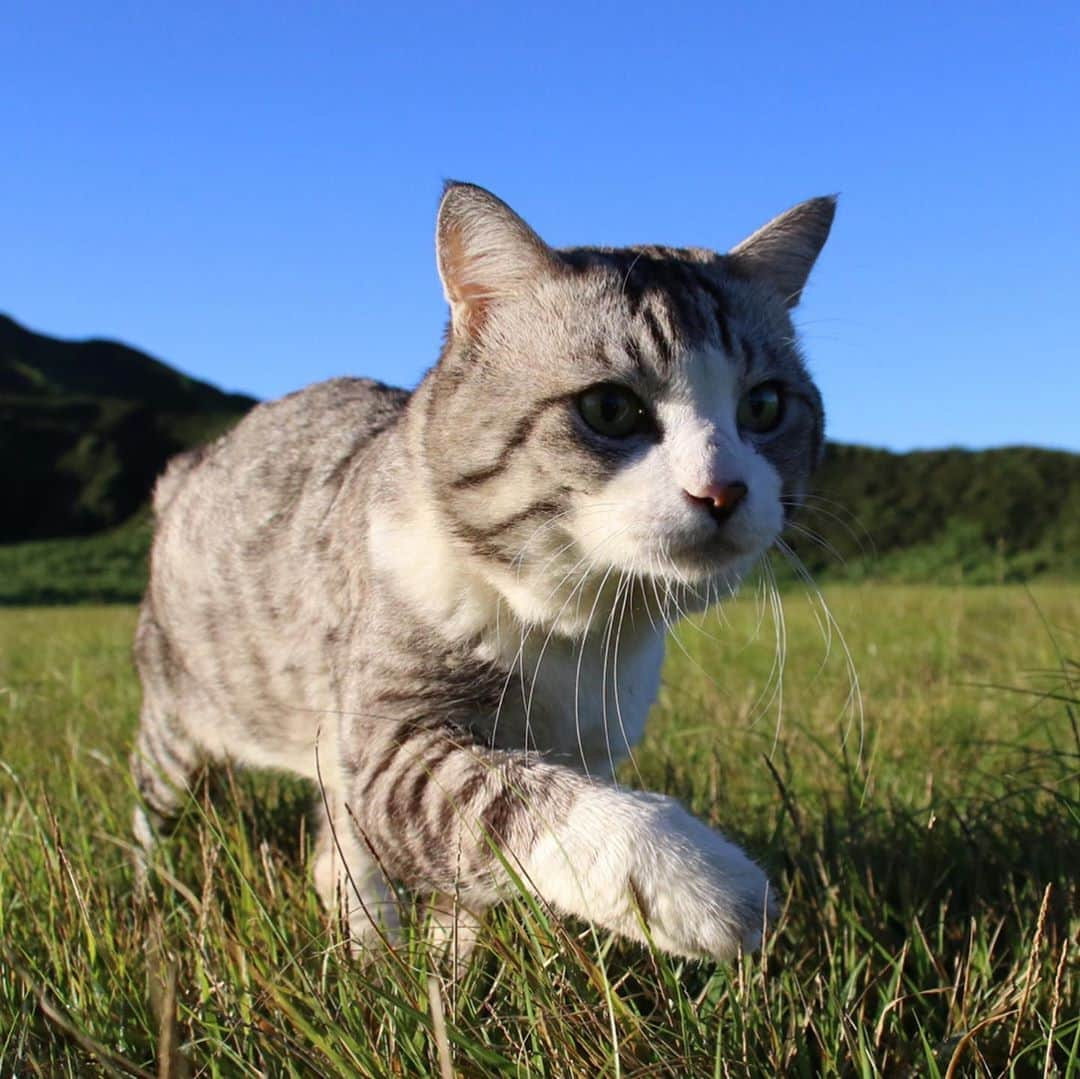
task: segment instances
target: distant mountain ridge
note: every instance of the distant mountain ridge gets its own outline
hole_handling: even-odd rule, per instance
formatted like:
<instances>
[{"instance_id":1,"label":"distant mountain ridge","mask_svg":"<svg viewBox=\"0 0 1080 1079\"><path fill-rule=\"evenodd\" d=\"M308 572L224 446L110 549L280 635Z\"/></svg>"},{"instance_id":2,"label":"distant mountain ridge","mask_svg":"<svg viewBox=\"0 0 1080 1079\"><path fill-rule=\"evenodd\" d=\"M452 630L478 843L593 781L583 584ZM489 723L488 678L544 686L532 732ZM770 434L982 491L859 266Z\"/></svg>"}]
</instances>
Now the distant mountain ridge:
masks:
<instances>
[{"instance_id":1,"label":"distant mountain ridge","mask_svg":"<svg viewBox=\"0 0 1080 1079\"><path fill-rule=\"evenodd\" d=\"M24 544L9 556L25 567L39 557L31 541L95 535L143 517L154 480L172 454L221 434L257 402L252 398L219 390L133 348L112 341L60 341L24 328L0 315L0 453L6 466L0 473L0 544ZM786 538L814 574L882 575L915 580L1017 580L1045 573L1080 574L1080 455L1021 446L981 451L950 449L905 453L830 443L806 510L797 517ZM112 572L110 587L95 594L103 598L133 598L141 585L140 557L149 532L142 526L116 546L94 540L103 567L122 548L125 569ZM0 603L55 596L40 583L29 590L0 591ZM78 562L66 548L46 545L59 566ZM77 588L64 586L55 597L81 596Z\"/></svg>"},{"instance_id":2,"label":"distant mountain ridge","mask_svg":"<svg viewBox=\"0 0 1080 1079\"><path fill-rule=\"evenodd\" d=\"M123 343L105 339L66 340L50 337L25 328L6 315L0 314L0 395L28 397L87 397L126 400L169 411L245 411L255 403L254 397L224 392L215 386L186 375L167 364Z\"/></svg>"},{"instance_id":3,"label":"distant mountain ridge","mask_svg":"<svg viewBox=\"0 0 1080 1079\"><path fill-rule=\"evenodd\" d=\"M0 314L0 455L7 466L0 473L0 504L6 508L0 520L0 542L90 534L116 525L132 516L145 502L155 477L172 454L223 431L255 403L254 398L224 392L124 344L105 340L63 341L31 331Z\"/></svg>"}]
</instances>

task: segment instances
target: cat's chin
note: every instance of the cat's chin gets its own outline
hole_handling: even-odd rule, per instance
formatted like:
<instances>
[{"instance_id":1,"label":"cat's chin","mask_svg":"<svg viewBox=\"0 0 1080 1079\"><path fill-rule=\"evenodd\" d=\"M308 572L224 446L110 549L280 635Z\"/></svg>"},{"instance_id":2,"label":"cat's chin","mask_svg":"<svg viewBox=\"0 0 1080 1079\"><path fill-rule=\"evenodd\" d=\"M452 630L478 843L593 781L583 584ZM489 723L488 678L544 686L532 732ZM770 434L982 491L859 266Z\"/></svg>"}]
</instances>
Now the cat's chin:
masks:
<instances>
[{"instance_id":1,"label":"cat's chin","mask_svg":"<svg viewBox=\"0 0 1080 1079\"><path fill-rule=\"evenodd\" d=\"M714 597L733 593L764 553L760 551L745 552L726 546L720 549L668 551L663 561L650 560L648 571L643 576L680 589L708 589Z\"/></svg>"},{"instance_id":2,"label":"cat's chin","mask_svg":"<svg viewBox=\"0 0 1080 1079\"><path fill-rule=\"evenodd\" d=\"M564 636L576 637L607 624L608 613L621 604L627 610L640 609L644 618L654 618L665 611L668 617L699 612L734 595L761 555L733 552L721 558L698 555L688 558L643 559L628 563L617 562L596 566L586 578L524 581L521 577L501 577L495 585L501 600L523 625L549 627Z\"/></svg>"}]
</instances>

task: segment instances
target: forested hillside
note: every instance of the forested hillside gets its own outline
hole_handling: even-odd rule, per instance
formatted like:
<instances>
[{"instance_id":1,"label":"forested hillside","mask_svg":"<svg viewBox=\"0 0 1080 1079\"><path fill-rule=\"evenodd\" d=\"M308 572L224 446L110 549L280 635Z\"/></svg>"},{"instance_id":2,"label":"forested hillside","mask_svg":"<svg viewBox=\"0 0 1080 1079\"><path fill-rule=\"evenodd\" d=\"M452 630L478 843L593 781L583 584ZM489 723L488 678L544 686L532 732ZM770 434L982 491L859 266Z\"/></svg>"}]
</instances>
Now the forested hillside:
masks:
<instances>
[{"instance_id":1,"label":"forested hillside","mask_svg":"<svg viewBox=\"0 0 1080 1079\"><path fill-rule=\"evenodd\" d=\"M155 477L171 455L188 446L217 435L255 403L251 397L224 393L130 347L108 341L68 342L33 333L0 314L0 457L6 466L0 471L0 542L90 534L124 523L144 505Z\"/></svg>"},{"instance_id":2,"label":"forested hillside","mask_svg":"<svg viewBox=\"0 0 1080 1079\"><path fill-rule=\"evenodd\" d=\"M109 341L67 342L34 333L0 315L0 505L0 603L135 599L142 589L149 532L147 503L154 479L172 454L220 434L256 402L250 397L220 391L134 349ZM793 523L786 537L814 576L882 576L901 580L990 582L1080 573L1080 455L1025 447L1013 447L977 452L949 449L900 454L858 446L831 444L805 510Z\"/></svg>"},{"instance_id":3,"label":"forested hillside","mask_svg":"<svg viewBox=\"0 0 1080 1079\"><path fill-rule=\"evenodd\" d=\"M982 582L1026 579L1042 573L1080 574L1080 455L1023 446L977 451L952 448L899 454L859 446L831 444L815 481L815 493L792 529L792 540L809 566L817 571L838 570L838 554L848 563L848 573L918 580L960 580ZM810 541L800 528L812 529L825 537L832 551Z\"/></svg>"}]
</instances>

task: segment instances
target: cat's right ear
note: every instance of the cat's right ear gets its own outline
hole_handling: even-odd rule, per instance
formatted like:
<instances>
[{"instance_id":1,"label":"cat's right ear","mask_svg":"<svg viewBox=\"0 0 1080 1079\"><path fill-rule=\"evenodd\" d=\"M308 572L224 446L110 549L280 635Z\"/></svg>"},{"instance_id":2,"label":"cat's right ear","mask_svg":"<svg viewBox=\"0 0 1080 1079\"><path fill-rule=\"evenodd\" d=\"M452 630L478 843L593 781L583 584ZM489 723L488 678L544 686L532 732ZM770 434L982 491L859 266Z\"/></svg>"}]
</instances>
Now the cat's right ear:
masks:
<instances>
[{"instance_id":1,"label":"cat's right ear","mask_svg":"<svg viewBox=\"0 0 1080 1079\"><path fill-rule=\"evenodd\" d=\"M451 307L454 333L475 337L483 327L492 304L522 293L530 281L556 264L554 255L534 231L507 205L485 189L474 185L450 181L446 186L438 211L436 234L437 261L445 295Z\"/></svg>"},{"instance_id":2,"label":"cat's right ear","mask_svg":"<svg viewBox=\"0 0 1080 1079\"><path fill-rule=\"evenodd\" d=\"M836 195L810 199L795 206L772 220L730 251L728 257L733 265L748 274L768 282L779 292L787 307L792 308L798 304L810 272L829 234L836 208Z\"/></svg>"}]
</instances>

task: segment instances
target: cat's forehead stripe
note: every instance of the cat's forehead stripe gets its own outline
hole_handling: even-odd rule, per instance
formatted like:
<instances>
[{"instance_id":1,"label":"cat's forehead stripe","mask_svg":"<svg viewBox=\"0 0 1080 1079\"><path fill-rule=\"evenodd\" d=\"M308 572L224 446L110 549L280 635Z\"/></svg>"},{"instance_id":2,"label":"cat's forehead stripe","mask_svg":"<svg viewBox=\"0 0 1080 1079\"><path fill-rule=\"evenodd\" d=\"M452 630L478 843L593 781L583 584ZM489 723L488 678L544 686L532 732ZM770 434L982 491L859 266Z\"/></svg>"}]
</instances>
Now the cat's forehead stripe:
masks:
<instances>
[{"instance_id":1,"label":"cat's forehead stripe","mask_svg":"<svg viewBox=\"0 0 1080 1079\"><path fill-rule=\"evenodd\" d=\"M639 344L634 338L627 338L623 344L623 349L625 353L631 361L639 374L645 374L647 370L643 353Z\"/></svg>"},{"instance_id":2,"label":"cat's forehead stripe","mask_svg":"<svg viewBox=\"0 0 1080 1079\"><path fill-rule=\"evenodd\" d=\"M699 271L694 275L697 287L709 297L712 305L712 314L718 330L722 346L727 354L732 355L734 351L731 330L729 324L729 298L720 285L703 272Z\"/></svg>"},{"instance_id":3,"label":"cat's forehead stripe","mask_svg":"<svg viewBox=\"0 0 1080 1079\"><path fill-rule=\"evenodd\" d=\"M731 358L738 358L738 349L732 327L732 298L724 279L743 280L730 259L710 252L650 245L615 249L599 248L579 248L560 251L563 261L577 272L607 271L632 321L644 323L643 333L650 352L660 366L670 369L676 355L683 349L715 340Z\"/></svg>"},{"instance_id":4,"label":"cat's forehead stripe","mask_svg":"<svg viewBox=\"0 0 1080 1079\"><path fill-rule=\"evenodd\" d=\"M652 355L658 359L661 367L668 370L672 365L676 342L672 341L668 333L661 325L651 307L647 307L643 314L643 320Z\"/></svg>"}]
</instances>

